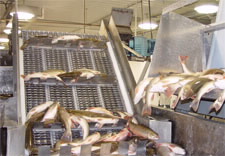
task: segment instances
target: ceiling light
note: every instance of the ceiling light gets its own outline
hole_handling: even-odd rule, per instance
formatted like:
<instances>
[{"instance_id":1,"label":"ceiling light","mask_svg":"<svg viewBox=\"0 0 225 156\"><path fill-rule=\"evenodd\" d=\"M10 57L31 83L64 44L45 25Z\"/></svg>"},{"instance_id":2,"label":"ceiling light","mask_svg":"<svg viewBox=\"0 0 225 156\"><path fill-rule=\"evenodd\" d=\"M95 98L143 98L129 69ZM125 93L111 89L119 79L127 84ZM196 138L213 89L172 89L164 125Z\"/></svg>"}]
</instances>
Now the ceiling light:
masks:
<instances>
[{"instance_id":1,"label":"ceiling light","mask_svg":"<svg viewBox=\"0 0 225 156\"><path fill-rule=\"evenodd\" d=\"M5 46L0 45L0 50L1 50L5 49Z\"/></svg>"},{"instance_id":2,"label":"ceiling light","mask_svg":"<svg viewBox=\"0 0 225 156\"><path fill-rule=\"evenodd\" d=\"M146 22L144 23L140 23L138 26L139 28L147 30L154 29L155 29L159 26L157 25L159 24Z\"/></svg>"},{"instance_id":3,"label":"ceiling light","mask_svg":"<svg viewBox=\"0 0 225 156\"><path fill-rule=\"evenodd\" d=\"M9 29L4 29L3 32L7 34L11 34L11 31L13 30ZM21 30L18 30L19 35L21 32Z\"/></svg>"},{"instance_id":4,"label":"ceiling light","mask_svg":"<svg viewBox=\"0 0 225 156\"><path fill-rule=\"evenodd\" d=\"M23 20L29 20L33 18L34 16L34 14L26 12L17 12L18 16L18 19ZM10 15L13 16L13 14L16 12L11 12Z\"/></svg>"},{"instance_id":5,"label":"ceiling light","mask_svg":"<svg viewBox=\"0 0 225 156\"><path fill-rule=\"evenodd\" d=\"M216 13L218 10L218 6L209 4L205 5L202 5L194 8L194 10L198 12L199 13L203 14L207 14Z\"/></svg>"},{"instance_id":6,"label":"ceiling light","mask_svg":"<svg viewBox=\"0 0 225 156\"><path fill-rule=\"evenodd\" d=\"M9 42L9 39L7 38L0 38L0 42L5 43Z\"/></svg>"}]
</instances>

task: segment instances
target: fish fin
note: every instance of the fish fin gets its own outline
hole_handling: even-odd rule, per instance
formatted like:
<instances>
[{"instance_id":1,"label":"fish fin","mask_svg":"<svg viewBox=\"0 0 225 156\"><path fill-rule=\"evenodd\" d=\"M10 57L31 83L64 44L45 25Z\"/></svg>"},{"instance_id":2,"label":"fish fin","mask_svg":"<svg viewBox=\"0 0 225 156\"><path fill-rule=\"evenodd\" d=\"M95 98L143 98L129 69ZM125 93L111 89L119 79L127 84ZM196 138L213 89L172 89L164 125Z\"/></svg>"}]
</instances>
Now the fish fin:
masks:
<instances>
[{"instance_id":1,"label":"fish fin","mask_svg":"<svg viewBox=\"0 0 225 156\"><path fill-rule=\"evenodd\" d=\"M185 64L187 60L189 57L190 56L179 56L179 58L180 62Z\"/></svg>"},{"instance_id":2,"label":"fish fin","mask_svg":"<svg viewBox=\"0 0 225 156\"><path fill-rule=\"evenodd\" d=\"M151 116L152 111L151 106L147 106L147 104L144 104L143 108L142 109L142 113L141 111L142 116Z\"/></svg>"},{"instance_id":3,"label":"fish fin","mask_svg":"<svg viewBox=\"0 0 225 156\"><path fill-rule=\"evenodd\" d=\"M190 107L194 110L192 111L197 112L199 105L200 100L198 99L194 99L191 104Z\"/></svg>"},{"instance_id":4,"label":"fish fin","mask_svg":"<svg viewBox=\"0 0 225 156\"><path fill-rule=\"evenodd\" d=\"M68 142L72 142L72 132L70 131L65 131L62 137L61 138L62 141Z\"/></svg>"}]
</instances>

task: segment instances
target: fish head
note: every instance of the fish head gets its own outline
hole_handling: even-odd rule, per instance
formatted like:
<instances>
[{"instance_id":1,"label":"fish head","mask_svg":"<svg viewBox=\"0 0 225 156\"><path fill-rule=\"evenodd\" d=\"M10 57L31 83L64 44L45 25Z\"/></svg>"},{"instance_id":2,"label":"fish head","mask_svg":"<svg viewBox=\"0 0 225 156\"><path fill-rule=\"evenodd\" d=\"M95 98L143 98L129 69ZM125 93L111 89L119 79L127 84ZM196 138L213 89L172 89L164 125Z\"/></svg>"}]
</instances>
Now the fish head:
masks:
<instances>
[{"instance_id":1,"label":"fish head","mask_svg":"<svg viewBox=\"0 0 225 156\"><path fill-rule=\"evenodd\" d=\"M154 132L150 132L152 133L148 133L148 139L153 140L158 140L160 138L158 134Z\"/></svg>"}]
</instances>

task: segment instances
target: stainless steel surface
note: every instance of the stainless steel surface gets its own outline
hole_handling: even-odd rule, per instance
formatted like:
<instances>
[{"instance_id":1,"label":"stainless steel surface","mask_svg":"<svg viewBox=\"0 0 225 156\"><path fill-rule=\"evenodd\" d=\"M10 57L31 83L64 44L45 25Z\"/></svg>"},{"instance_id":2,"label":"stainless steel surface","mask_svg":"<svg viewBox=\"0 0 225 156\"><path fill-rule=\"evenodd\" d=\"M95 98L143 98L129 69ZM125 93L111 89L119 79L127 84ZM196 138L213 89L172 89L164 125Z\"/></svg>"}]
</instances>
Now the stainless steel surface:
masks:
<instances>
[{"instance_id":1,"label":"stainless steel surface","mask_svg":"<svg viewBox=\"0 0 225 156\"><path fill-rule=\"evenodd\" d=\"M129 143L125 141L121 141L119 142L118 153L124 155L128 155Z\"/></svg>"},{"instance_id":2,"label":"stainless steel surface","mask_svg":"<svg viewBox=\"0 0 225 156\"><path fill-rule=\"evenodd\" d=\"M197 0L180 0L170 5L163 9L162 14L165 14L176 10L177 9L181 8L187 5L189 5L193 3L199 1Z\"/></svg>"},{"instance_id":3,"label":"stainless steel surface","mask_svg":"<svg viewBox=\"0 0 225 156\"><path fill-rule=\"evenodd\" d=\"M71 156L72 155L71 152L71 146L62 146L60 149L60 156Z\"/></svg>"},{"instance_id":4,"label":"stainless steel surface","mask_svg":"<svg viewBox=\"0 0 225 156\"><path fill-rule=\"evenodd\" d=\"M50 146L39 146L38 149L38 155L41 156L50 156Z\"/></svg>"},{"instance_id":5,"label":"stainless steel surface","mask_svg":"<svg viewBox=\"0 0 225 156\"><path fill-rule=\"evenodd\" d=\"M118 8L112 8L112 13L111 13L115 23L118 26L122 26L130 28L133 16L133 11L132 9Z\"/></svg>"},{"instance_id":6,"label":"stainless steel surface","mask_svg":"<svg viewBox=\"0 0 225 156\"><path fill-rule=\"evenodd\" d=\"M220 156L224 155L225 151L225 133L224 128L225 130L225 124L223 123L213 122L206 119L202 119L197 116L192 116L176 112L169 110L154 108L153 109L153 116L161 116L170 119L174 126L173 127L173 135L173 142L185 148L186 152L187 152L186 156L203 156L207 155Z\"/></svg>"},{"instance_id":7,"label":"stainless steel surface","mask_svg":"<svg viewBox=\"0 0 225 156\"><path fill-rule=\"evenodd\" d=\"M91 151L92 145L88 144L90 145L83 145L81 146L81 150L80 155L83 156L91 156Z\"/></svg>"},{"instance_id":8,"label":"stainless steel surface","mask_svg":"<svg viewBox=\"0 0 225 156\"><path fill-rule=\"evenodd\" d=\"M142 81L143 80L150 65L150 61L146 61L145 65L139 78L138 83Z\"/></svg>"},{"instance_id":9,"label":"stainless steel surface","mask_svg":"<svg viewBox=\"0 0 225 156\"><path fill-rule=\"evenodd\" d=\"M218 23L213 23L209 25L207 25L204 29L200 30L205 33L207 33L217 31L224 29L225 29L225 22L222 22Z\"/></svg>"},{"instance_id":10,"label":"stainless steel surface","mask_svg":"<svg viewBox=\"0 0 225 156\"><path fill-rule=\"evenodd\" d=\"M0 90L0 94L13 94L13 90L14 92L13 87L13 67L11 66L0 66L0 87L1 85Z\"/></svg>"},{"instance_id":11,"label":"stainless steel surface","mask_svg":"<svg viewBox=\"0 0 225 156\"><path fill-rule=\"evenodd\" d=\"M221 30L214 32L213 40L211 49L209 57L207 64L207 68L225 68L224 58L225 58L224 50L225 46L224 43L225 29L220 29L223 28L224 28L224 24L220 24L222 22L224 22L225 18L225 0L220 0L219 5L218 13L217 14L216 23L218 23L219 25L216 27Z\"/></svg>"},{"instance_id":12,"label":"stainless steel surface","mask_svg":"<svg viewBox=\"0 0 225 156\"><path fill-rule=\"evenodd\" d=\"M19 126L15 127L7 128L7 156L24 156L25 138L25 126Z\"/></svg>"},{"instance_id":13,"label":"stainless steel surface","mask_svg":"<svg viewBox=\"0 0 225 156\"><path fill-rule=\"evenodd\" d=\"M186 56L190 56L186 64L189 69L195 72L197 71L201 71L203 67L203 63L206 60L202 60L204 52L202 46L202 40L201 36L200 31L203 27L203 25L199 23L187 18L172 12L163 15L162 17L157 36L157 39L150 68L150 72L149 76L159 75L159 73L178 72L183 72L181 65L178 58L181 55Z\"/></svg>"}]
</instances>

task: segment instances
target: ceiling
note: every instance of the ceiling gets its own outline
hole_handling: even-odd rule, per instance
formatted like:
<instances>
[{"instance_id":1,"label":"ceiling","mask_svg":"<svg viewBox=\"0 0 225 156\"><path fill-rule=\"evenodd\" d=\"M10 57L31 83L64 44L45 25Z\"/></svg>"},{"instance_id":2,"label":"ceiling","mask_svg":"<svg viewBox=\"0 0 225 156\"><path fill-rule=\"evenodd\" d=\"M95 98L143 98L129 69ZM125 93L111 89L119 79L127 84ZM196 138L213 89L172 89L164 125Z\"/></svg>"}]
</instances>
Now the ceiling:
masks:
<instances>
[{"instance_id":1,"label":"ceiling","mask_svg":"<svg viewBox=\"0 0 225 156\"><path fill-rule=\"evenodd\" d=\"M149 11L148 0L143 0L141 4L141 0L18 0L18 4L21 4L29 6L40 7L42 11L39 16L29 21L20 21L19 25L22 29L37 30L58 31L62 32L66 32L83 33L85 29L85 33L89 33L94 34L98 33L100 22L102 19L110 17L111 11L113 7L122 8L128 8L133 9L134 13L131 27L134 32L135 28L135 16L137 12L137 21L139 22L143 19L149 19ZM205 24L209 24L213 20L215 19L216 14L208 15L201 15L195 12L193 8L201 3L214 3L218 4L218 0L199 0L199 2L193 4L177 10L175 11L178 13ZM162 9L173 3L179 0L151 0L152 21L159 23ZM6 5L8 9L5 9L5 7L2 3L11 3L13 0L5 0L0 2L2 2L0 6L1 12L0 10L1 23L0 34L5 27L5 23L8 19L6 13L10 8L10 4ZM148 35L150 31L144 31L136 28L138 34L143 34ZM85 20L85 28L84 26L84 18ZM156 34L157 30L153 33ZM84 16L84 11L85 13L85 19Z\"/></svg>"}]
</instances>

